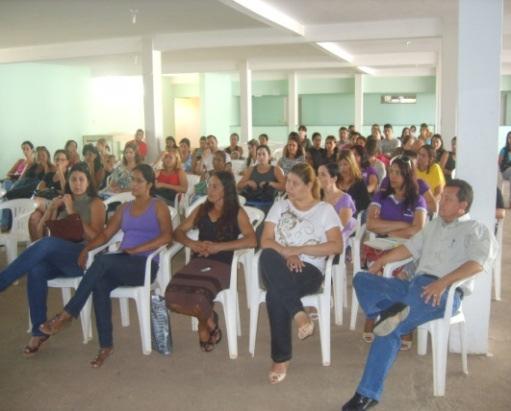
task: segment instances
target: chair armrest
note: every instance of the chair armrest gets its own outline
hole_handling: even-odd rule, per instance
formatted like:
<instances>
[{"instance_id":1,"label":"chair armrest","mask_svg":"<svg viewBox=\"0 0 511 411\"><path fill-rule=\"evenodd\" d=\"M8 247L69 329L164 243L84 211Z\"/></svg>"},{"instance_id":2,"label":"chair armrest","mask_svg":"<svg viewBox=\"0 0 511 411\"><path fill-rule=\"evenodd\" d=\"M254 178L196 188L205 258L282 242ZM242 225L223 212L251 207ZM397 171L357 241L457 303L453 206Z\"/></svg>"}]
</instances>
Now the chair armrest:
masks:
<instances>
[{"instance_id":1,"label":"chair armrest","mask_svg":"<svg viewBox=\"0 0 511 411\"><path fill-rule=\"evenodd\" d=\"M167 249L167 245L163 245L154 251L146 257L145 271L144 286L145 287L150 287L151 283L151 261L153 260L156 255L160 255L164 254ZM158 270L158 272L161 268L161 261L160 259L160 264Z\"/></svg>"},{"instance_id":2,"label":"chair armrest","mask_svg":"<svg viewBox=\"0 0 511 411\"><path fill-rule=\"evenodd\" d=\"M335 255L329 255L326 262L326 266L325 268L323 288L324 292L328 295L330 295L331 291L332 279L332 273L333 261L335 257ZM342 254L341 257L343 256Z\"/></svg>"},{"instance_id":3,"label":"chair armrest","mask_svg":"<svg viewBox=\"0 0 511 411\"><path fill-rule=\"evenodd\" d=\"M445 308L444 317L443 317L445 321L449 321L452 316L452 309L454 301L454 293L457 288L468 282L472 281L475 277L484 272L485 271L480 271L482 272L477 273L472 276L463 279L455 282L449 287L447 297Z\"/></svg>"},{"instance_id":4,"label":"chair armrest","mask_svg":"<svg viewBox=\"0 0 511 411\"><path fill-rule=\"evenodd\" d=\"M413 258L409 258L405 259L386 264L383 271L383 277L389 278L393 277L392 276L393 271L407 264L412 261L413 261Z\"/></svg>"},{"instance_id":5,"label":"chair armrest","mask_svg":"<svg viewBox=\"0 0 511 411\"><path fill-rule=\"evenodd\" d=\"M105 243L98 247L94 249L89 251L88 256L86 267L87 269L91 266L94 259L97 254L109 247L115 243L121 241L123 237L124 233L120 229L112 238Z\"/></svg>"}]
</instances>

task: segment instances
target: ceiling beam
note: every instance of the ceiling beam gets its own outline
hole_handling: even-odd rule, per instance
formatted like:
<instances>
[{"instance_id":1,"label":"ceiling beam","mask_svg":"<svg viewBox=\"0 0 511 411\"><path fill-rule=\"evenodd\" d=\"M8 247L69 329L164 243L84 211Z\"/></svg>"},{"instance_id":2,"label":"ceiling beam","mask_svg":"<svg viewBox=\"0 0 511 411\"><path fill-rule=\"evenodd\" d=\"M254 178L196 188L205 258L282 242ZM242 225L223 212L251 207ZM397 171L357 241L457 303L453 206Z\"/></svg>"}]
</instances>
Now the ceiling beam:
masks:
<instances>
[{"instance_id":1,"label":"ceiling beam","mask_svg":"<svg viewBox=\"0 0 511 411\"><path fill-rule=\"evenodd\" d=\"M304 36L305 30L305 26L296 20L269 4L261 0L218 0L222 3L246 15L266 24L294 34L300 36Z\"/></svg>"}]
</instances>

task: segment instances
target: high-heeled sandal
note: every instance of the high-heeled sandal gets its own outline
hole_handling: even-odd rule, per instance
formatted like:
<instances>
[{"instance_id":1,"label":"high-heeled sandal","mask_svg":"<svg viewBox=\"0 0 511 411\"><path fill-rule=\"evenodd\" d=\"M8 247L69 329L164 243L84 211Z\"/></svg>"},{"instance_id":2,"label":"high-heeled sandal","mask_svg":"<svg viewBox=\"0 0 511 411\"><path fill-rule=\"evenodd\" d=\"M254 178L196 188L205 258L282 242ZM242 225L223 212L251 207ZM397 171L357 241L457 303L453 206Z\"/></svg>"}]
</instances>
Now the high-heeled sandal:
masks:
<instances>
[{"instance_id":1,"label":"high-heeled sandal","mask_svg":"<svg viewBox=\"0 0 511 411\"><path fill-rule=\"evenodd\" d=\"M299 340L303 340L314 334L314 323L307 314L307 313L303 312L304 315L307 316L307 322L298 328L298 333L297 333ZM295 315L296 318L296 315L302 315L301 312L300 312Z\"/></svg>"},{"instance_id":2,"label":"high-heeled sandal","mask_svg":"<svg viewBox=\"0 0 511 411\"><path fill-rule=\"evenodd\" d=\"M374 334L371 332L363 332L362 336L362 340L367 343L369 344L373 342L374 338Z\"/></svg>"},{"instance_id":3,"label":"high-heeled sandal","mask_svg":"<svg viewBox=\"0 0 511 411\"><path fill-rule=\"evenodd\" d=\"M39 330L43 333L47 335L55 335L70 324L72 320L72 316L64 317L64 312L61 312L49 320L43 323L39 326Z\"/></svg>"},{"instance_id":4,"label":"high-heeled sandal","mask_svg":"<svg viewBox=\"0 0 511 411\"><path fill-rule=\"evenodd\" d=\"M286 366L284 372L280 372L270 371L268 375L269 381L271 385L277 384L281 382L286 378L287 374L287 370L289 363L290 362L286 362Z\"/></svg>"},{"instance_id":5,"label":"high-heeled sandal","mask_svg":"<svg viewBox=\"0 0 511 411\"><path fill-rule=\"evenodd\" d=\"M90 364L92 368L100 368L109 356L113 354L113 348L101 348L98 353L94 360L91 361Z\"/></svg>"},{"instance_id":6,"label":"high-heeled sandal","mask_svg":"<svg viewBox=\"0 0 511 411\"><path fill-rule=\"evenodd\" d=\"M37 344L35 345L30 345L30 343L25 346L23 350L23 355L26 357L30 357L36 354L39 350L45 341L46 342L50 337L50 335L44 335L42 336L34 336L30 339L37 339Z\"/></svg>"}]
</instances>

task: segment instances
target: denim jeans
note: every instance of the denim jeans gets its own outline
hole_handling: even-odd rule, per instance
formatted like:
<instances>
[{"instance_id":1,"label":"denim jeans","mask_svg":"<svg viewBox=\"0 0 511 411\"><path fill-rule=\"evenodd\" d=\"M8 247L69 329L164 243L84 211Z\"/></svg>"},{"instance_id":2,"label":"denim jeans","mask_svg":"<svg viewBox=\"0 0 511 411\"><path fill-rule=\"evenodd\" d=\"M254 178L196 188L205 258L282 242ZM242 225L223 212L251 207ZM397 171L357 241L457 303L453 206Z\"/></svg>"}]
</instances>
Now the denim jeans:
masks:
<instances>
[{"instance_id":1,"label":"denim jeans","mask_svg":"<svg viewBox=\"0 0 511 411\"><path fill-rule=\"evenodd\" d=\"M32 335L40 337L39 325L46 321L47 280L58 277L73 277L82 276L83 272L77 263L78 257L85 244L81 243L75 243L54 237L44 237L29 247L0 273L0 292L27 273L27 290L30 313L32 324Z\"/></svg>"},{"instance_id":2,"label":"denim jeans","mask_svg":"<svg viewBox=\"0 0 511 411\"><path fill-rule=\"evenodd\" d=\"M93 296L93 301L100 347L105 348L113 346L113 329L112 325L111 300L110 295L111 291L120 286L139 286L144 284L146 257L126 254L104 254L96 257L91 267L87 270L79 286L74 295L64 309L70 314L77 317L92 292ZM156 275L158 268L158 264L153 259L151 270L151 280L153 281Z\"/></svg>"},{"instance_id":3,"label":"denim jeans","mask_svg":"<svg viewBox=\"0 0 511 411\"><path fill-rule=\"evenodd\" d=\"M385 278L366 272L360 272L354 277L353 282L359 302L369 319L374 319L384 310L396 303L403 303L410 307L409 315L392 333L383 337L376 336L370 348L363 375L357 390L359 394L379 401L383 389L384 381L400 350L400 336L407 334L420 325L429 321L443 317L447 298L447 290L443 293L439 305L434 307L431 303L426 304L421 296L424 287L437 279L427 275L418 275L410 281L401 280L396 278ZM454 295L454 302L453 313L458 310L461 302L461 293L457 292Z\"/></svg>"},{"instance_id":4,"label":"denim jeans","mask_svg":"<svg viewBox=\"0 0 511 411\"><path fill-rule=\"evenodd\" d=\"M267 290L266 298L267 308L270 323L271 339L271 355L274 362L284 362L290 360L292 355L291 336L291 323L295 314L304 309L300 297L316 292L320 287L323 281L323 275L316 267L306 262L302 272L293 272L288 269L285 259L278 253L272 249L263 249L260 259L260 271Z\"/></svg>"}]
</instances>

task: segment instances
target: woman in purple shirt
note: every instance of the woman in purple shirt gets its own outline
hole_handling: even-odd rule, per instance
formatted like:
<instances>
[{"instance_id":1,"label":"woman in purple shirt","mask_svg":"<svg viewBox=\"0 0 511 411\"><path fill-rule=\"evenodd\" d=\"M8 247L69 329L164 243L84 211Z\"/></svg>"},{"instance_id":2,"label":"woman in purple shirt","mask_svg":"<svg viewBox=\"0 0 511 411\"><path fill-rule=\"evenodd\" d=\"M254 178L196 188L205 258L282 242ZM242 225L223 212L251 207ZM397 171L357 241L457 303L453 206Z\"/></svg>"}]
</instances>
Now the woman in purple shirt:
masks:
<instances>
[{"instance_id":1,"label":"woman in purple shirt","mask_svg":"<svg viewBox=\"0 0 511 411\"><path fill-rule=\"evenodd\" d=\"M398 157L393 160L389 170L389 177L390 187L386 191L375 194L368 210L367 229L381 236L389 236L405 238L409 238L422 229L426 222L427 208L424 198L420 195L414 169L411 160L405 157ZM366 320L363 337L364 341L372 341L373 320ZM402 342L402 349L410 349L411 341L406 335Z\"/></svg>"},{"instance_id":2,"label":"woman in purple shirt","mask_svg":"<svg viewBox=\"0 0 511 411\"><path fill-rule=\"evenodd\" d=\"M351 149L360 168L362 173L363 180L367 187L369 194L372 194L376 192L378 188L378 175L374 167L371 166L367 158L367 154L364 147L358 145L354 145Z\"/></svg>"},{"instance_id":3,"label":"woman in purple shirt","mask_svg":"<svg viewBox=\"0 0 511 411\"><path fill-rule=\"evenodd\" d=\"M334 162L319 166L318 171L318 178L322 192L322 200L334 206L342 225L343 244L347 244L348 239L354 231L356 227L356 220L353 216L356 212L356 206L351 196L337 187L337 182L340 176L340 172L338 164Z\"/></svg>"},{"instance_id":4,"label":"woman in purple shirt","mask_svg":"<svg viewBox=\"0 0 511 411\"><path fill-rule=\"evenodd\" d=\"M40 326L40 331L47 335L54 335L73 319L77 317L92 292L96 318L96 322L100 345L99 353L90 364L94 368L100 367L113 350L110 291L120 286L140 286L144 283L146 257L161 246L170 243L172 236L172 227L168 207L164 202L152 196L155 185L155 177L153 169L148 164L138 164L132 172L132 193L135 199L121 206L110 220L107 227L83 249L78 260L80 266L85 268L88 252L107 242L121 229L124 233L120 248L121 253L99 255L84 276L76 292L62 312ZM152 260L151 280L154 281L158 268L158 262Z\"/></svg>"}]
</instances>

